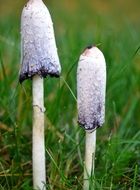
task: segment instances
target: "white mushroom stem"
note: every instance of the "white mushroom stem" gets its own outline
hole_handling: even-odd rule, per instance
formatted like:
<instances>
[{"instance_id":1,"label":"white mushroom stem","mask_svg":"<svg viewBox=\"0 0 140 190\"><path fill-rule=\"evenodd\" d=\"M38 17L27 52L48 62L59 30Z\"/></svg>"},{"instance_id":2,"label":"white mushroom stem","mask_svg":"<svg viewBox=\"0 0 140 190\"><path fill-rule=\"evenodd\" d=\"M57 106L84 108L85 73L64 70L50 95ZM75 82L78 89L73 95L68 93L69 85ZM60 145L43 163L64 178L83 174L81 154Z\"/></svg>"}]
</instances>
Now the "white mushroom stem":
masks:
<instances>
[{"instance_id":1,"label":"white mushroom stem","mask_svg":"<svg viewBox=\"0 0 140 190\"><path fill-rule=\"evenodd\" d=\"M33 134L32 151L33 169L33 185L35 190L45 190L46 179L45 164L45 149L44 130L44 110L45 112L44 105L44 95L43 78L39 78L41 77L37 75L33 77L32 81L32 85L33 103Z\"/></svg>"},{"instance_id":2,"label":"white mushroom stem","mask_svg":"<svg viewBox=\"0 0 140 190\"><path fill-rule=\"evenodd\" d=\"M82 189L87 190L89 190L89 187L93 185L90 184L93 183L91 179L90 181L91 177L93 177L94 173L94 161L95 157L96 143L96 130L90 133L88 132L86 132L85 152L85 157L84 172L84 188Z\"/></svg>"}]
</instances>

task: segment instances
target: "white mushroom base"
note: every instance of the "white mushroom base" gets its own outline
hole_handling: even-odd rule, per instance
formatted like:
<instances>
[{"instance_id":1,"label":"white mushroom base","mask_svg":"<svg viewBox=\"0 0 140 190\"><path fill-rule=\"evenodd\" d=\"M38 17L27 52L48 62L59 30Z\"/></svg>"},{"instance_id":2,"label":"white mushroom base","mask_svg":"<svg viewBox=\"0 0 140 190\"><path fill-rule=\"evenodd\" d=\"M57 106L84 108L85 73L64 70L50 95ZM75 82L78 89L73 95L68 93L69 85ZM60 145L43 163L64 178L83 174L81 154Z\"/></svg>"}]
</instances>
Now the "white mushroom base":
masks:
<instances>
[{"instance_id":1,"label":"white mushroom base","mask_svg":"<svg viewBox=\"0 0 140 190\"><path fill-rule=\"evenodd\" d=\"M89 190L90 187L93 187L93 180L90 179L93 177L94 173L94 162L95 158L96 142L96 130L91 133L87 132L86 131L86 135L85 150L85 157L84 172L84 185L83 189L85 190Z\"/></svg>"},{"instance_id":2,"label":"white mushroom base","mask_svg":"<svg viewBox=\"0 0 140 190\"><path fill-rule=\"evenodd\" d=\"M44 105L44 94L43 79L36 75L35 77L34 75L32 82L33 103L33 134L32 151L33 169L33 186L35 190L45 190L46 179L45 164L45 150L44 131L44 110L45 112Z\"/></svg>"}]
</instances>

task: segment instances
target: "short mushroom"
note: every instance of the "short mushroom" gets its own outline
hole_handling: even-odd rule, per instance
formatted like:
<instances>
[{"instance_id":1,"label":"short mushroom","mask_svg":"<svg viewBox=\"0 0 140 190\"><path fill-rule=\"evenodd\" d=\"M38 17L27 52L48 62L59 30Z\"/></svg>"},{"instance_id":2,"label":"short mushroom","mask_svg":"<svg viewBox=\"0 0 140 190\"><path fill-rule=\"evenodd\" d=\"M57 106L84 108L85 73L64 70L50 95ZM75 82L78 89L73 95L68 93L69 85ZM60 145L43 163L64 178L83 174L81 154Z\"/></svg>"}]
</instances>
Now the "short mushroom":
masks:
<instances>
[{"instance_id":1,"label":"short mushroom","mask_svg":"<svg viewBox=\"0 0 140 190\"><path fill-rule=\"evenodd\" d=\"M43 78L49 75L52 76L59 77L61 70L61 68L57 51L54 33L52 20L49 12L42 0L29 0L25 6L22 12L21 21L21 66L19 79L20 83L29 78L32 79L32 84L33 106L33 140L32 147L33 145L32 151L33 150L32 154L33 164L33 183L34 189L45 189L46 178L45 163L45 153L44 130L44 110L45 112L44 103L44 93Z\"/></svg>"},{"instance_id":2,"label":"short mushroom","mask_svg":"<svg viewBox=\"0 0 140 190\"><path fill-rule=\"evenodd\" d=\"M94 160L95 156L96 140L96 130L97 128L102 126L104 122L105 114L105 102L106 80L106 65L104 57L102 53L97 47L93 46L88 46L81 55L79 61L77 71L77 90L78 112L78 121L79 125L83 127L86 131L85 155L84 174L84 190L89 190L90 184L90 178L93 176L94 172Z\"/></svg>"}]
</instances>

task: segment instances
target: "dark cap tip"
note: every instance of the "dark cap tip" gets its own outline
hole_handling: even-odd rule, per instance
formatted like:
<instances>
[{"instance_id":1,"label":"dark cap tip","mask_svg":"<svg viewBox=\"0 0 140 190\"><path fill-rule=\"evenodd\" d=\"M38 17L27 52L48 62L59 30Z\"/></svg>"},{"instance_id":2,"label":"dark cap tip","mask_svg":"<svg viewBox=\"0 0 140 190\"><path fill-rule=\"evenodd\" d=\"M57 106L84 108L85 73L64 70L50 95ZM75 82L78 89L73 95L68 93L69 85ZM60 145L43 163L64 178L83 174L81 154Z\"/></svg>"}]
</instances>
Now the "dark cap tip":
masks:
<instances>
[{"instance_id":1,"label":"dark cap tip","mask_svg":"<svg viewBox=\"0 0 140 190\"><path fill-rule=\"evenodd\" d=\"M91 49L93 46L94 45L89 45L84 49Z\"/></svg>"}]
</instances>

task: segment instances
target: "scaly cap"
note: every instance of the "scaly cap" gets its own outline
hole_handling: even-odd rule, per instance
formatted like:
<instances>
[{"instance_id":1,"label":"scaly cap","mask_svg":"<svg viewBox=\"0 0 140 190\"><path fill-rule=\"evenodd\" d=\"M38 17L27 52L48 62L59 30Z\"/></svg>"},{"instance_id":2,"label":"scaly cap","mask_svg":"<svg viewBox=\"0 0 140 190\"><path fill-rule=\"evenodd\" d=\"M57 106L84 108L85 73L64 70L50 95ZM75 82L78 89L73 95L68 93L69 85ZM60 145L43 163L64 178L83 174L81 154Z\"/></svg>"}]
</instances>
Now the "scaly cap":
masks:
<instances>
[{"instance_id":1,"label":"scaly cap","mask_svg":"<svg viewBox=\"0 0 140 190\"><path fill-rule=\"evenodd\" d=\"M42 77L46 77L47 75L59 77L61 70L61 68L57 51L54 33L52 20L49 12L42 0L30 0L24 8L22 13L21 20L21 68L20 72L19 81L22 82L26 79L29 78L37 74L41 76Z\"/></svg>"},{"instance_id":2,"label":"scaly cap","mask_svg":"<svg viewBox=\"0 0 140 190\"><path fill-rule=\"evenodd\" d=\"M99 127L104 123L105 113L105 101L106 81L106 65L104 57L102 53L98 48L94 46L91 46L86 48L84 52L81 54L78 65L77 74L77 89L78 109L78 123L87 130L91 131Z\"/></svg>"}]
</instances>

